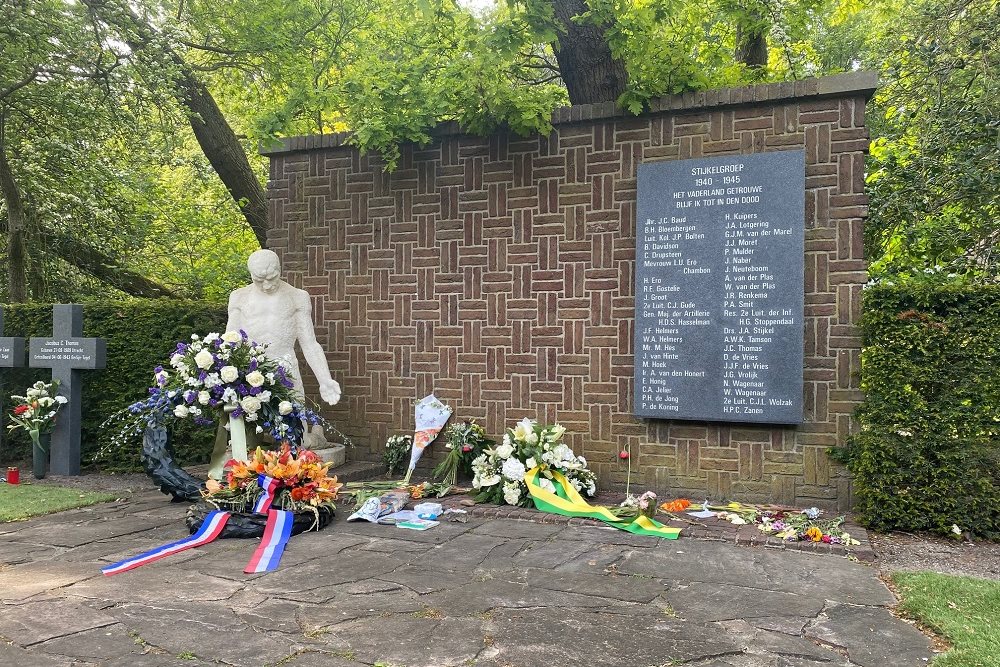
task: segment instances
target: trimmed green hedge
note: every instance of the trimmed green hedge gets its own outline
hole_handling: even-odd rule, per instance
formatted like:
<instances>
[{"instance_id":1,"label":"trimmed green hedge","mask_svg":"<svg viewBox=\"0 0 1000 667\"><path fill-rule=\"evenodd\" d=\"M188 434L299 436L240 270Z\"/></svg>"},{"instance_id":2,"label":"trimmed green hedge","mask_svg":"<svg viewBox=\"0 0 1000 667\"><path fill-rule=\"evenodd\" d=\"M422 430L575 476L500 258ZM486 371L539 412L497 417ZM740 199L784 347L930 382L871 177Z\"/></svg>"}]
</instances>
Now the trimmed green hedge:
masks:
<instances>
[{"instance_id":1,"label":"trimmed green hedge","mask_svg":"<svg viewBox=\"0 0 1000 667\"><path fill-rule=\"evenodd\" d=\"M113 434L99 425L111 414L147 396L154 367L166 363L177 341L190 339L191 334L223 330L227 320L226 306L222 304L172 300L84 303L84 336L105 338L107 346L107 366L105 370L83 371L83 421L82 446L84 463L90 463ZM3 305L5 320L5 336L50 336L52 331L52 306L47 304ZM208 461L214 435L209 429L195 429L181 426L175 441L181 461L193 463ZM0 389L5 411L9 409L9 396L13 393L21 394L30 383L40 379L48 380L51 374L45 369L2 369L0 373ZM5 446L0 455L6 461L30 456L29 440L18 432L5 439ZM101 461L104 468L133 469L139 466L137 451L116 461Z\"/></svg>"},{"instance_id":2,"label":"trimmed green hedge","mask_svg":"<svg viewBox=\"0 0 1000 667\"><path fill-rule=\"evenodd\" d=\"M912 286L904 287L879 286L866 290L864 297L862 385L867 397L857 412L862 431L852 439L844 457L853 475L861 520L877 529L925 530L948 534L954 525L974 534L995 539L1000 537L1000 285L951 287Z\"/></svg>"}]
</instances>

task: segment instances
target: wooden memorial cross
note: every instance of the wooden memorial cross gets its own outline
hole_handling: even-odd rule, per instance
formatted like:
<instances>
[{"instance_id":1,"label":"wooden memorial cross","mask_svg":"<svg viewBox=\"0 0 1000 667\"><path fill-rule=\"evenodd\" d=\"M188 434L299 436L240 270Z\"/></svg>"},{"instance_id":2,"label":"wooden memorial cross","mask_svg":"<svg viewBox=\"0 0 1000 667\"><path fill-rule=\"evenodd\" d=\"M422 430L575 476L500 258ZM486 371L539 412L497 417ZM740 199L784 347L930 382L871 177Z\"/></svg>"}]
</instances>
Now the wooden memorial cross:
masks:
<instances>
[{"instance_id":1,"label":"wooden memorial cross","mask_svg":"<svg viewBox=\"0 0 1000 667\"><path fill-rule=\"evenodd\" d=\"M68 475L79 475L81 459L82 386L81 369L104 369L106 362L106 346L103 338L82 338L83 306L75 304L55 304L53 308L53 335L49 338L31 338L29 344L29 366L40 368L51 368L52 379L60 381L57 392L68 399L57 417L51 440L50 470L53 474Z\"/></svg>"}]
</instances>

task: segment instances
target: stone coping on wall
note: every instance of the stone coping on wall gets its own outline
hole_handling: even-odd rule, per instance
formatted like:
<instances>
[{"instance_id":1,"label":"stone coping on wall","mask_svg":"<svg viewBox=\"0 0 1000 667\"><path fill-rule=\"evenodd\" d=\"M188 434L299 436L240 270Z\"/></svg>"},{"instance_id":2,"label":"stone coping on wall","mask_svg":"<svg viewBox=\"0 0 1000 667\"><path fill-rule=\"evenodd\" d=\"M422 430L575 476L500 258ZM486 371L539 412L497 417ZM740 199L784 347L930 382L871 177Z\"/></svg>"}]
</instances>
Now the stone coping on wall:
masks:
<instances>
[{"instance_id":1,"label":"stone coping on wall","mask_svg":"<svg viewBox=\"0 0 1000 667\"><path fill-rule=\"evenodd\" d=\"M695 91L652 99L645 115L668 112L684 112L795 99L817 99L855 95L870 99L879 85L877 73L869 71L860 71L792 81ZM299 136L283 138L259 149L260 155L271 156L348 145L352 132ZM554 126L616 118L636 118L630 112L618 108L614 102L560 107L553 112L552 121ZM467 134L455 120L439 124L429 132L434 137Z\"/></svg>"}]
</instances>

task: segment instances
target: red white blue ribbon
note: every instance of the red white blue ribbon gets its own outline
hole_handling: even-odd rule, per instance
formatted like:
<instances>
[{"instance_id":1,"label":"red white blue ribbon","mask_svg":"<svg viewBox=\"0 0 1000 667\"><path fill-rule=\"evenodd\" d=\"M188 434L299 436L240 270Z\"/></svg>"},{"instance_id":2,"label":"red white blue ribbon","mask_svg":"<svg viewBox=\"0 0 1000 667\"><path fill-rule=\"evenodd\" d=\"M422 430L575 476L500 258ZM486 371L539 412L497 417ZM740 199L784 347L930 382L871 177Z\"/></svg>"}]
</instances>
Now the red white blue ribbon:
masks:
<instances>
[{"instance_id":1,"label":"red white blue ribbon","mask_svg":"<svg viewBox=\"0 0 1000 667\"><path fill-rule=\"evenodd\" d=\"M290 537L295 515L292 511L270 510L262 540L245 569L244 573L251 574L272 571L277 568L286 545Z\"/></svg>"},{"instance_id":2,"label":"red white blue ribbon","mask_svg":"<svg viewBox=\"0 0 1000 667\"><path fill-rule=\"evenodd\" d=\"M263 514L267 514L274 499L275 493L282 481L262 474L258 475L258 484L264 492L256 502L253 509L254 513Z\"/></svg>"},{"instance_id":3,"label":"red white blue ribbon","mask_svg":"<svg viewBox=\"0 0 1000 667\"><path fill-rule=\"evenodd\" d=\"M187 538L167 544L129 559L102 568L103 575L110 576L130 570L191 548L198 547L210 543L220 535L230 515L228 512L215 510L211 512L206 516L197 532Z\"/></svg>"}]
</instances>

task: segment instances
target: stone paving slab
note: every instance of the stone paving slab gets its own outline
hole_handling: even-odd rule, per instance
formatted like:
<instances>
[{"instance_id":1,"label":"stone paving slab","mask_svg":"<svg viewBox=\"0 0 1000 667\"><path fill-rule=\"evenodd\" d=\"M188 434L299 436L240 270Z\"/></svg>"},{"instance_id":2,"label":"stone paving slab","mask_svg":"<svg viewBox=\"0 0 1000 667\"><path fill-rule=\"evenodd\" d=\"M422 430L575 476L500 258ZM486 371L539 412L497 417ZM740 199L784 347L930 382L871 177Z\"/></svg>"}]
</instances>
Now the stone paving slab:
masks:
<instances>
[{"instance_id":1,"label":"stone paving slab","mask_svg":"<svg viewBox=\"0 0 1000 667\"><path fill-rule=\"evenodd\" d=\"M257 540L224 540L109 578L100 574L102 565L184 536L184 506L169 503L154 491L129 500L0 527L0 664L30 667L194 666L357 667L379 663L396 667L525 667L563 665L654 667L670 664L728 667L921 666L931 655L928 639L889 612L895 600L871 568L842 557L736 545L728 541L682 539L674 541L632 535L602 526L472 517L465 523L446 523L425 532L335 520L326 530L293 537L277 573L243 575Z\"/></svg>"}]
</instances>

